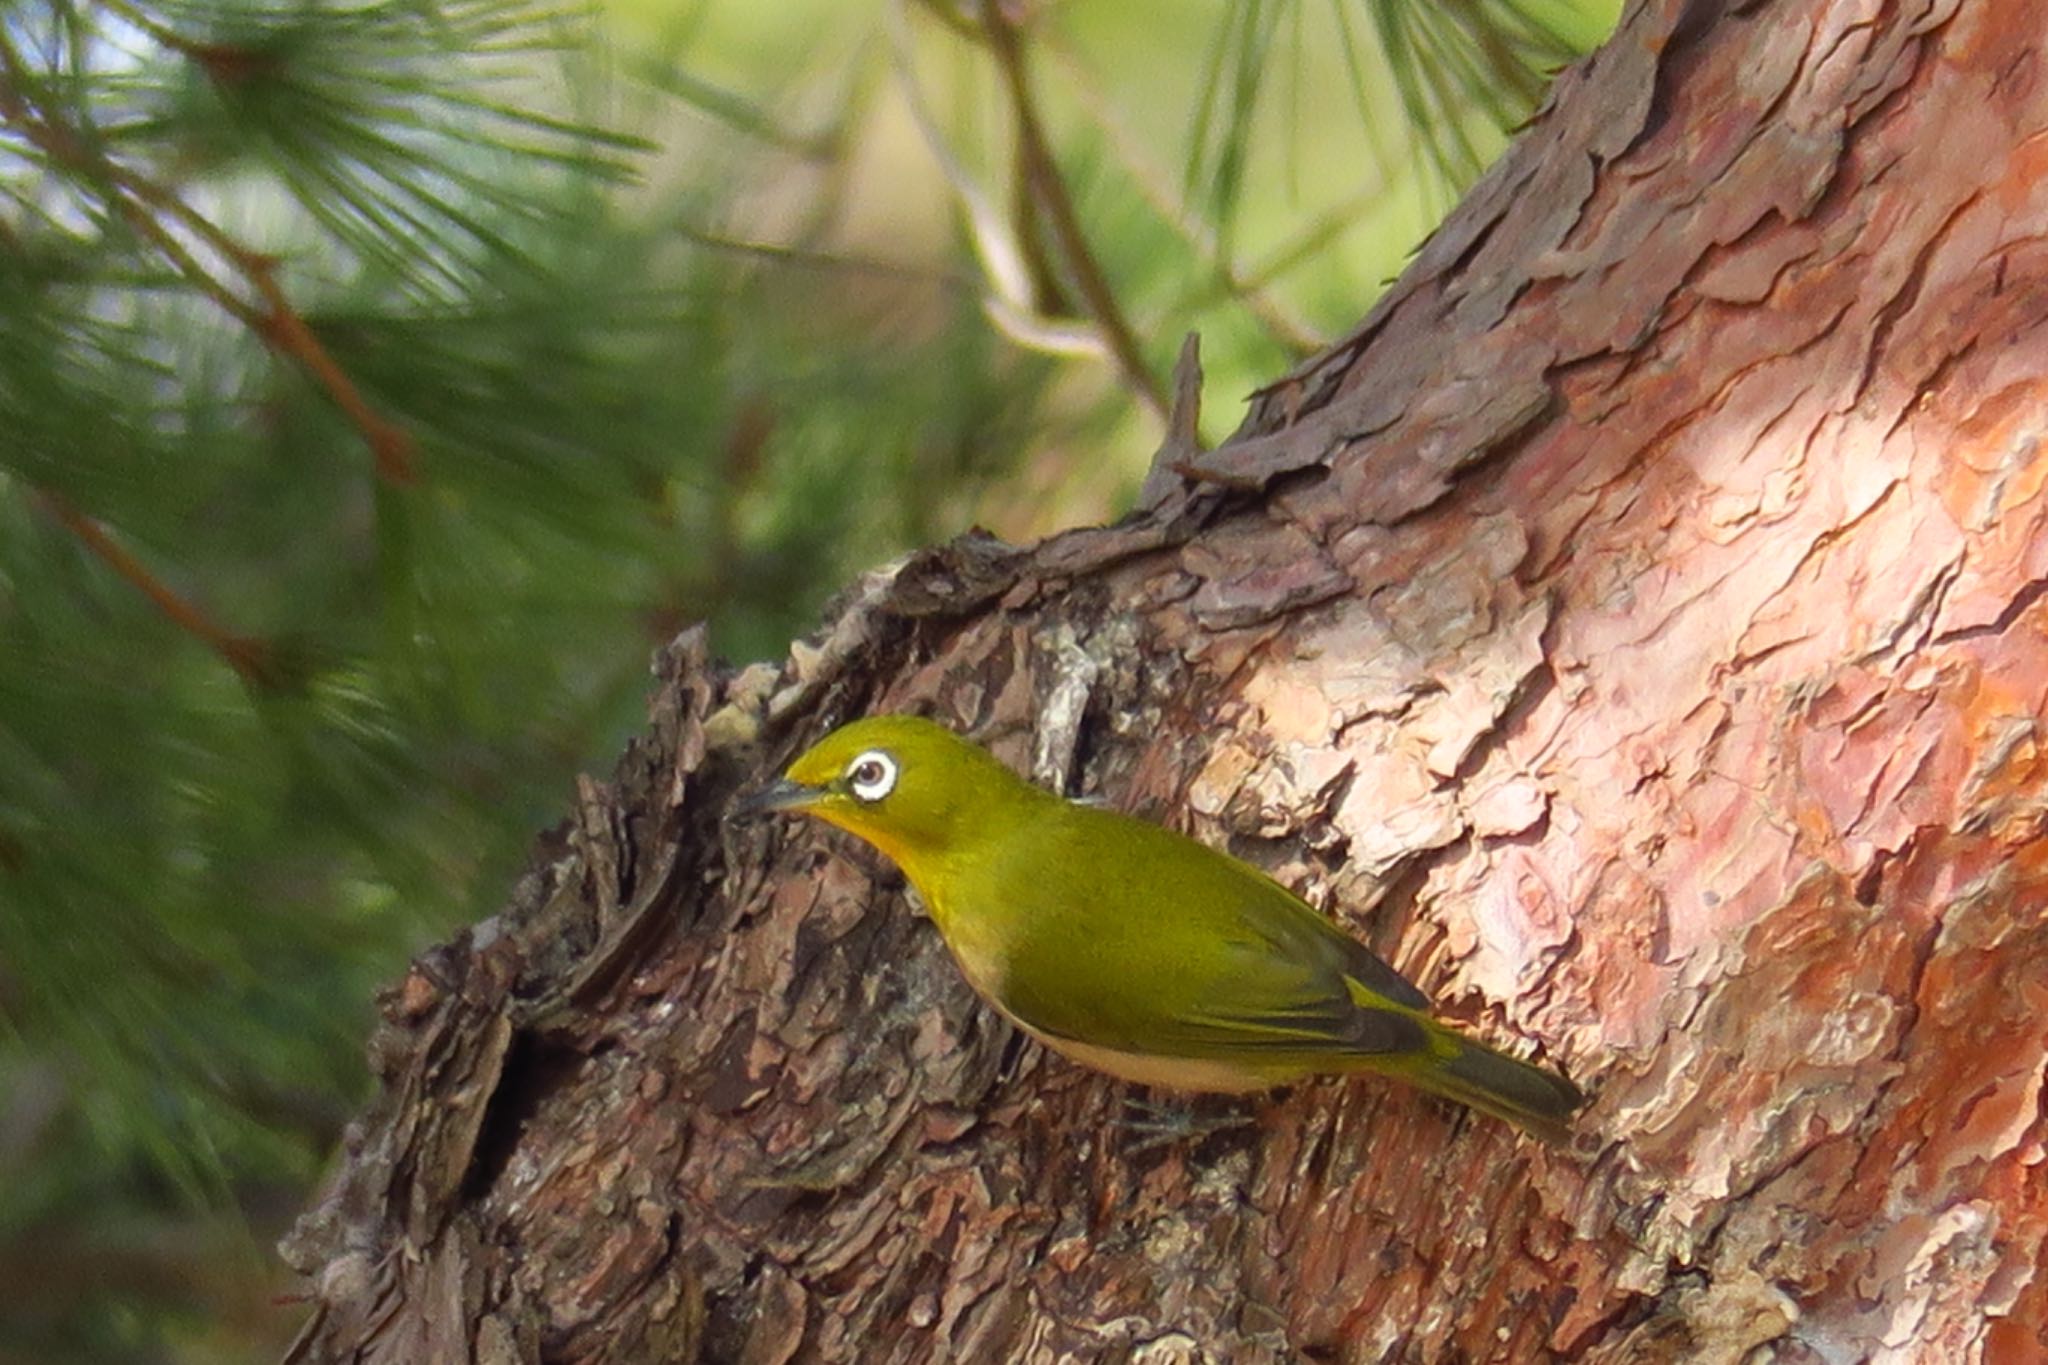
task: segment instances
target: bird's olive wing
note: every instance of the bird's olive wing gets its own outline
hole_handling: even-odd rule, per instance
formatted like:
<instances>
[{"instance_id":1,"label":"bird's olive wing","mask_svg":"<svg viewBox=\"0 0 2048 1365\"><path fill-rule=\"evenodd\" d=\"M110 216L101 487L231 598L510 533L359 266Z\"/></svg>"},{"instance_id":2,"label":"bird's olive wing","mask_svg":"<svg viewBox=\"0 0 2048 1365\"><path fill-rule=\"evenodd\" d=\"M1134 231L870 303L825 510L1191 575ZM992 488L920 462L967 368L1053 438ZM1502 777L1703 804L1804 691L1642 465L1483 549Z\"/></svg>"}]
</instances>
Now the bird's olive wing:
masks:
<instances>
[{"instance_id":1,"label":"bird's olive wing","mask_svg":"<svg viewBox=\"0 0 2048 1365\"><path fill-rule=\"evenodd\" d=\"M1269 883L1271 895L1247 897L1241 918L1247 932L1258 935L1277 953L1289 959L1318 964L1353 981L1372 994L1410 1009L1428 1011L1431 1003L1421 991L1370 950L1277 883Z\"/></svg>"},{"instance_id":2,"label":"bird's olive wing","mask_svg":"<svg viewBox=\"0 0 2048 1365\"><path fill-rule=\"evenodd\" d=\"M1251 992L1229 992L1233 998L1193 998L1182 995L1132 990L1122 994L1077 996L1061 982L1031 984L1014 978L1004 984L1003 1003L1011 1015L1040 1035L1145 1055L1205 1058L1346 1055L1411 1052L1427 1047L1427 1034L1419 1020L1397 1011L1356 1005L1347 997L1322 993L1251 1000Z\"/></svg>"},{"instance_id":3,"label":"bird's olive wing","mask_svg":"<svg viewBox=\"0 0 2048 1365\"><path fill-rule=\"evenodd\" d=\"M1271 924L1236 918L1216 926L1198 952L1176 952L1171 943L1099 921L1087 955L1055 964L1022 942L999 991L1006 1011L1030 1028L1049 1037L1149 1055L1205 1058L1346 1055L1410 1052L1428 1045L1422 1023L1402 1010L1361 1003L1347 981L1354 975L1348 955L1314 933L1273 935ZM1420 995L1382 965L1380 970L1405 989L1400 1004Z\"/></svg>"},{"instance_id":4,"label":"bird's olive wing","mask_svg":"<svg viewBox=\"0 0 2048 1365\"><path fill-rule=\"evenodd\" d=\"M1402 1052L1426 1045L1425 1025L1410 1013L1428 1008L1422 993L1283 886L1249 865L1169 831L1110 812L1066 807L1062 802L1039 822L1016 828L984 857L965 861L953 886L962 906L976 906L1000 983L990 983L1004 1010L1040 1034L1095 1046L1150 1055L1216 1058Z\"/></svg>"}]
</instances>

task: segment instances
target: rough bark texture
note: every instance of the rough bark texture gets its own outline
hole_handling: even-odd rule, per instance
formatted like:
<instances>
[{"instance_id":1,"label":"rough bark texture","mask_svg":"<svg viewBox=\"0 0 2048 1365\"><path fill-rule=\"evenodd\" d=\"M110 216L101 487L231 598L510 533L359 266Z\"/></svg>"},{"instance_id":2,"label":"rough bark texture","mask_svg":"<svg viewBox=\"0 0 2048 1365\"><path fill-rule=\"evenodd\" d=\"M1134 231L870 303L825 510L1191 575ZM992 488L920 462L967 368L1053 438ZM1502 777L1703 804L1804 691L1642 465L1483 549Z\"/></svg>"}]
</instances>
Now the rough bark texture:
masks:
<instances>
[{"instance_id":1,"label":"rough bark texture","mask_svg":"<svg viewBox=\"0 0 2048 1365\"><path fill-rule=\"evenodd\" d=\"M665 660L651 730L552 842L503 915L423 959L388 999L374 1058L388 1087L290 1251L316 1278L303 1359L380 1361L929 1360L2027 1360L2048 1357L2042 1078L2048 1039L2048 498L2048 0L1803 0L1750 4L1640 3L1350 339L1261 395L1239 437L1154 478L1143 517L1018 551L970 538L863 583L783 669L720 675L685 637ZM1367 1081L1308 1085L1250 1106L1251 1127L1150 1149L1113 1126L1124 1091L1027 1046L976 1001L880 861L816 827L723 827L723 804L837 719L888 708L935 713L1049 780L1190 829L1301 886L1477 1031L1539 1051L1598 1092L1575 1149L1549 1149L1408 1091Z\"/></svg>"}]
</instances>

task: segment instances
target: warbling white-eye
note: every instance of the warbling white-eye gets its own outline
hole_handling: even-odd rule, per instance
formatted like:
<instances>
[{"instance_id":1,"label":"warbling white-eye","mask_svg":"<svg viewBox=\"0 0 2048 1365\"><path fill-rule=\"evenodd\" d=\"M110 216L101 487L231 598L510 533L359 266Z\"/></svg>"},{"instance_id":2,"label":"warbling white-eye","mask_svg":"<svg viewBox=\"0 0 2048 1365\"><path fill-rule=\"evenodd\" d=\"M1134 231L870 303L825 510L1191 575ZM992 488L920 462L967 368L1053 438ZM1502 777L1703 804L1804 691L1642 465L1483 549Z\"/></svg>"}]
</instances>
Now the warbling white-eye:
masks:
<instances>
[{"instance_id":1,"label":"warbling white-eye","mask_svg":"<svg viewBox=\"0 0 2048 1365\"><path fill-rule=\"evenodd\" d=\"M1185 1092L1259 1091L1323 1073L1385 1073L1548 1137L1557 1137L1584 1097L1570 1081L1472 1041L1431 1018L1423 993L1285 887L1249 865L1174 832L1113 811L1072 802L1021 780L985 750L922 718L882 715L845 724L795 760L782 779L741 803L740 812L803 811L862 837L896 863L914 885L971 985L1004 1015L1056 1052L1122 1079Z\"/></svg>"}]
</instances>

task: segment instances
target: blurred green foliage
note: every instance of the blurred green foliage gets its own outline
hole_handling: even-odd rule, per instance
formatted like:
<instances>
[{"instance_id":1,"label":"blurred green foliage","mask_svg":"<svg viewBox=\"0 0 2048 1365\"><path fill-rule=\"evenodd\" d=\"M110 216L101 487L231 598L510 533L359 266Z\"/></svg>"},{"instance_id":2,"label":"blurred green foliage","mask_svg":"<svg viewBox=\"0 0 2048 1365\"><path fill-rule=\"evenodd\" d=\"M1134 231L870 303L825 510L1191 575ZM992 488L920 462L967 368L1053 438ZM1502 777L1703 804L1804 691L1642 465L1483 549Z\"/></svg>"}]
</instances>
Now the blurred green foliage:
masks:
<instances>
[{"instance_id":1,"label":"blurred green foliage","mask_svg":"<svg viewBox=\"0 0 2048 1365\"><path fill-rule=\"evenodd\" d=\"M772 655L854 570L979 522L1014 538L1117 512L1159 438L1158 393L1185 330L1203 333L1212 439L1232 425L1235 398L1344 328L1540 93L1546 70L1600 38L1616 0L1221 0L1072 4L620 3L611 14L519 0L26 0L0 10L0 1285L0 1361L262 1359L289 1316L266 1311L261 1242L289 1215L365 1088L359 1054L376 988L428 939L491 910L579 768L601 771L638 720L649 649L700 617L730 657ZM1040 127L1049 164L1032 174L1026 124Z\"/></svg>"}]
</instances>

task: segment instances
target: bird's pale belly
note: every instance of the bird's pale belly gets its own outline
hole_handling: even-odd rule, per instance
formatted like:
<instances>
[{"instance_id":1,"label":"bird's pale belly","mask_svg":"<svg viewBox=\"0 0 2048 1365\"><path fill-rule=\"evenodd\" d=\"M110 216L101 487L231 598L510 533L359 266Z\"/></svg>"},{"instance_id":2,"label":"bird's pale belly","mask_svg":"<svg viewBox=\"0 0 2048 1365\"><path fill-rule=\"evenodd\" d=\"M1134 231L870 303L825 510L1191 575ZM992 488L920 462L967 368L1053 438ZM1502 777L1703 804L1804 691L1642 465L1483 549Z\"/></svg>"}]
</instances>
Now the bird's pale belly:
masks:
<instances>
[{"instance_id":1,"label":"bird's pale belly","mask_svg":"<svg viewBox=\"0 0 2048 1365\"><path fill-rule=\"evenodd\" d=\"M1169 1090L1202 1093L1246 1093L1268 1090L1301 1078L1308 1072L1298 1069L1254 1066L1225 1060L1163 1056L1135 1053L1043 1033L1010 1012L1003 1004L1001 985L1010 942L1001 921L952 915L947 906L927 894L925 903L963 974L979 994L1018 1027L1051 1050L1077 1063L1126 1081Z\"/></svg>"},{"instance_id":2,"label":"bird's pale belly","mask_svg":"<svg viewBox=\"0 0 2048 1365\"><path fill-rule=\"evenodd\" d=\"M1222 1060L1151 1056L1095 1046L1068 1039L1049 1037L1020 1024L1027 1032L1050 1049L1074 1061L1123 1080L1169 1090L1204 1093L1247 1093L1271 1089L1295 1077L1274 1074Z\"/></svg>"}]
</instances>

